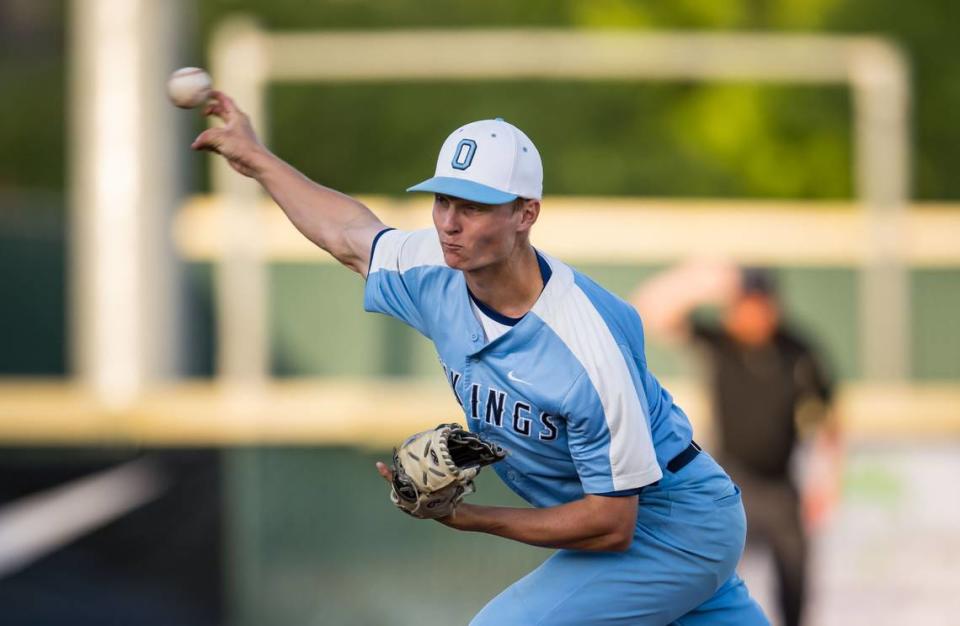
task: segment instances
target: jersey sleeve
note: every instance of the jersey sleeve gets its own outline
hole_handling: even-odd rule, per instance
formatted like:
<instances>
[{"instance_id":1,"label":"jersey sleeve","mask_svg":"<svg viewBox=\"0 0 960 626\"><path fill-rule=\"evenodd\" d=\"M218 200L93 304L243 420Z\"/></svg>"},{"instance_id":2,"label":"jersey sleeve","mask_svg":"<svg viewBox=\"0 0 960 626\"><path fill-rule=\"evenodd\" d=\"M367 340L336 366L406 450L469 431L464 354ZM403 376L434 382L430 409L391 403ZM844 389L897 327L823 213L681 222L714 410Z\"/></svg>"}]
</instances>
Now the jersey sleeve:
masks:
<instances>
[{"instance_id":1,"label":"jersey sleeve","mask_svg":"<svg viewBox=\"0 0 960 626\"><path fill-rule=\"evenodd\" d=\"M400 320L429 337L429 328L423 312L423 302L427 300L428 274L443 263L442 254L435 230L405 231L386 229L378 234L373 241L367 278L364 293L364 307L366 311L382 313Z\"/></svg>"},{"instance_id":2,"label":"jersey sleeve","mask_svg":"<svg viewBox=\"0 0 960 626\"><path fill-rule=\"evenodd\" d=\"M662 476L653 445L642 392L630 381L615 381L616 376L610 376L610 380L596 384L586 372L572 388L564 402L569 450L585 493L610 496L638 494L640 488L658 481ZM626 386L615 388L616 382L626 382Z\"/></svg>"}]
</instances>

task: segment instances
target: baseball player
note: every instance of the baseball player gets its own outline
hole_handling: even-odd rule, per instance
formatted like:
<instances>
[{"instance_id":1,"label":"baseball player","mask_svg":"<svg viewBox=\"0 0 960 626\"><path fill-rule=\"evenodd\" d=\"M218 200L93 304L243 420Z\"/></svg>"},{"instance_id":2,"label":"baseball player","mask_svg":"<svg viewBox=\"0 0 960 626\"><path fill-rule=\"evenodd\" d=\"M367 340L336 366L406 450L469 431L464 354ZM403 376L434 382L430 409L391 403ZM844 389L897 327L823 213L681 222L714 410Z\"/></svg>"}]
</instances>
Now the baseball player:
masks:
<instances>
[{"instance_id":1,"label":"baseball player","mask_svg":"<svg viewBox=\"0 0 960 626\"><path fill-rule=\"evenodd\" d=\"M501 119L477 121L454 130L440 149L435 176L409 189L434 194L433 229L405 232L388 228L361 202L311 181L260 145L247 118L226 95L216 92L206 112L222 119L225 125L202 132L192 147L219 152L235 170L258 181L305 236L366 279L364 308L399 318L432 340L469 429L509 451L506 459L494 466L500 478L534 508L509 508L463 504L441 522L455 529L488 533L559 551L492 600L470 623L477 626L510 624L751 625L768 623L735 571L744 543L745 521L739 490L717 464L693 442L689 420L646 367L641 320L632 307L559 260L531 246L530 234L541 208L542 166L537 148L522 131ZM378 463L379 474L390 481L390 469Z\"/></svg>"}]
</instances>

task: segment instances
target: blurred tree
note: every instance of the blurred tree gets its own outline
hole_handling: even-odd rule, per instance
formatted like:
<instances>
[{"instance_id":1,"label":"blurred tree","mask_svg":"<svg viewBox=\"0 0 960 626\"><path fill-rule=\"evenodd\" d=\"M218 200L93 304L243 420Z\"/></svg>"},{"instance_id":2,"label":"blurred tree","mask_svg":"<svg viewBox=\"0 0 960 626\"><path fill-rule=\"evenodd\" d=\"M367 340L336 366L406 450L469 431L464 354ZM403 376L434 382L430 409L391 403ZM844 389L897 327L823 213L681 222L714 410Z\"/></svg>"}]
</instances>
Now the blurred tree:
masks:
<instances>
[{"instance_id":1,"label":"blurred tree","mask_svg":"<svg viewBox=\"0 0 960 626\"><path fill-rule=\"evenodd\" d=\"M475 116L502 115L528 129L544 148L550 193L843 198L852 194L850 97L840 88L726 84L581 84L552 82L538 84L359 86L354 85L276 86L271 93L273 145L311 174L348 190L395 193L432 166L432 153L449 128ZM332 0L308 3L297 0L205 0L201 2L202 30L206 33L228 13L244 12L256 16L267 29L336 29L426 27L545 27L872 32L893 38L904 46L915 66L917 81L917 150L915 187L918 198L960 198L960 181L954 182L950 166L960 154L960 124L950 122L949 113L960 101L960 87L956 80L929 80L960 63L955 42L944 25L957 9L947 0L934 0L909 9L894 0L759 0L717 3L688 0L535 0L453 4L439 0ZM372 170L356 165L371 163L370 150L392 158ZM550 116L542 115L542 103L550 102Z\"/></svg>"},{"instance_id":2,"label":"blurred tree","mask_svg":"<svg viewBox=\"0 0 960 626\"><path fill-rule=\"evenodd\" d=\"M65 70L64 63L64 0L4 0L0 5L0 83L3 93L0 103L0 191L12 188L37 188L58 190L64 187L64 129L67 110L64 104Z\"/></svg>"},{"instance_id":3,"label":"blurred tree","mask_svg":"<svg viewBox=\"0 0 960 626\"><path fill-rule=\"evenodd\" d=\"M851 193L849 105L847 94L837 89L747 85L504 84L492 94L488 85L325 86L279 86L271 92L273 137L286 156L318 177L349 190L396 192L433 163L429 156L448 128L476 115L509 114L542 140L549 163L547 188L554 193L843 197ZM960 104L960 46L947 25L960 19L960 8L949 0L929 0L921 6L907 6L895 0L747 0L719 3L684 0L489 0L483 3L450 3L443 0L201 0L198 5L203 40L226 14L250 13L269 29L343 29L417 27L549 27L867 32L891 37L907 50L915 76L916 150L914 187L917 198L960 199L960 179L951 174L960 158L960 127L953 113ZM11 0L0 5L0 81L14 97L0 99L0 188L64 188L65 47L65 0ZM394 159L395 167L360 168L373 144L359 140L368 124L376 129L376 150ZM336 124L322 124L308 114L319 106ZM538 108L550 101L549 118ZM440 93L457 95L456 106ZM323 137L323 150L318 149L313 137Z\"/></svg>"},{"instance_id":4,"label":"blurred tree","mask_svg":"<svg viewBox=\"0 0 960 626\"><path fill-rule=\"evenodd\" d=\"M914 125L915 131L914 194L921 199L960 199L960 178L953 173L960 162L960 117L956 114L960 106L960 41L953 25L960 23L960 4L949 0L928 0L918 5L909 5L893 0L846 0L837 6L827 27L830 31L871 33L892 38L900 44L909 57L913 76Z\"/></svg>"}]
</instances>

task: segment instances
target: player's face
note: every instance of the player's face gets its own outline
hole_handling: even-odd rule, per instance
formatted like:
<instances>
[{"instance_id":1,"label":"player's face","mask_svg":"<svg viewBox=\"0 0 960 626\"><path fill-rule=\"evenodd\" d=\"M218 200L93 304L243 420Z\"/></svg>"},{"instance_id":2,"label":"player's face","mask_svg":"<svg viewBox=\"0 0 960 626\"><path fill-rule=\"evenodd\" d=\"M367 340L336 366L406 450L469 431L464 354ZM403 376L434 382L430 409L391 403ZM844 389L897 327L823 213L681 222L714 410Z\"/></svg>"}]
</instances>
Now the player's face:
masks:
<instances>
[{"instance_id":1,"label":"player's face","mask_svg":"<svg viewBox=\"0 0 960 626\"><path fill-rule=\"evenodd\" d=\"M446 264L450 267L464 271L475 271L505 261L521 244L525 245L529 228L536 219L539 205L534 209L530 201L521 202L519 208L515 202L497 205L482 204L458 198L437 194L434 201L433 220L438 233Z\"/></svg>"}]
</instances>

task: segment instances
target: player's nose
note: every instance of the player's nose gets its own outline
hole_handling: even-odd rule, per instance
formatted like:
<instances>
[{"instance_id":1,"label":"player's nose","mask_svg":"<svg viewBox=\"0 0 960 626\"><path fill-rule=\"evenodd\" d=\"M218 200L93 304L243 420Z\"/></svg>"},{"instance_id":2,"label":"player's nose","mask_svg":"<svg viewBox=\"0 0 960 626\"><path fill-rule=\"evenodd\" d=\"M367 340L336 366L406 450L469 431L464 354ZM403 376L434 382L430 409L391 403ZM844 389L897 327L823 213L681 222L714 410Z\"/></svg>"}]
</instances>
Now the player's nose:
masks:
<instances>
[{"instance_id":1,"label":"player's nose","mask_svg":"<svg viewBox=\"0 0 960 626\"><path fill-rule=\"evenodd\" d=\"M459 220L458 212L452 208L447 208L447 209L439 211L437 217L437 225L440 230L445 233L450 234L458 233L461 229L460 218Z\"/></svg>"}]
</instances>

